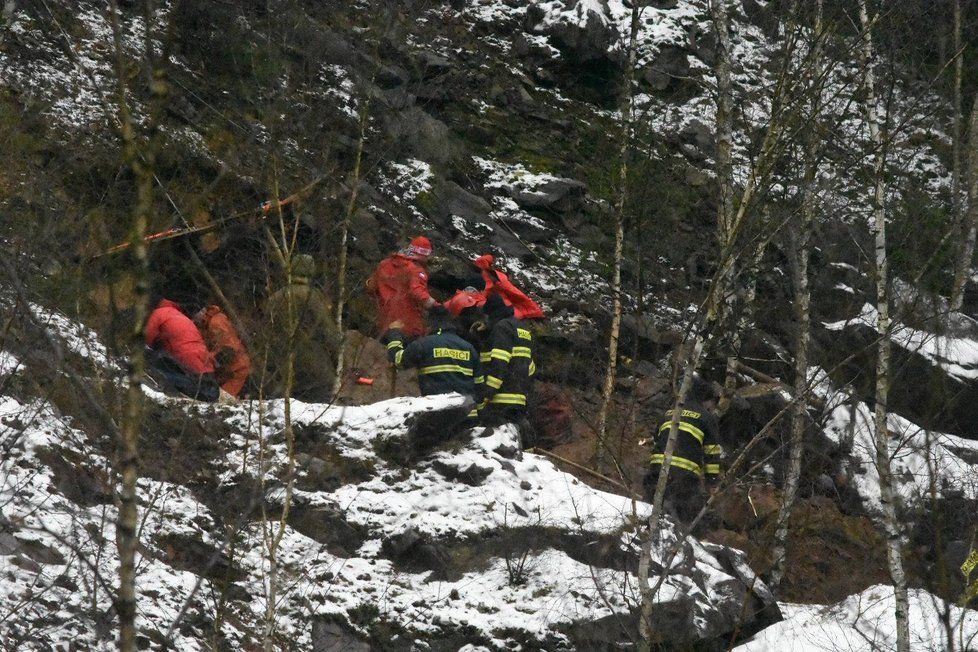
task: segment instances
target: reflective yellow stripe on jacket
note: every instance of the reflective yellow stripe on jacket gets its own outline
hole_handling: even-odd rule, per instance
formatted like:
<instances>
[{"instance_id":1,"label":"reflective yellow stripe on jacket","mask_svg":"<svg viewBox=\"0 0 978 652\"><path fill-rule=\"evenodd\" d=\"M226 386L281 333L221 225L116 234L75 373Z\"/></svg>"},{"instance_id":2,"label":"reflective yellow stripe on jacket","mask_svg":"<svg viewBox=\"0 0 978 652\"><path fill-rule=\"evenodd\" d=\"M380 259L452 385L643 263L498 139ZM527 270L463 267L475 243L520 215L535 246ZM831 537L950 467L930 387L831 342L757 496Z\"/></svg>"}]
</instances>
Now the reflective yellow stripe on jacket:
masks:
<instances>
[{"instance_id":1,"label":"reflective yellow stripe on jacket","mask_svg":"<svg viewBox=\"0 0 978 652\"><path fill-rule=\"evenodd\" d=\"M696 438L698 442L702 444L704 438L704 434L702 430L686 422L678 422L678 430L689 434ZM659 431L661 432L670 430L671 422L666 422L660 427ZM720 453L718 449L716 453Z\"/></svg>"},{"instance_id":2,"label":"reflective yellow stripe on jacket","mask_svg":"<svg viewBox=\"0 0 978 652\"><path fill-rule=\"evenodd\" d=\"M702 467L694 461L681 457L673 456L671 460L670 466L687 470L694 473L699 477L703 477L704 473ZM665 461L665 454L656 453L651 456L650 464L655 465L664 465ZM719 472L719 466L716 471Z\"/></svg>"},{"instance_id":3,"label":"reflective yellow stripe on jacket","mask_svg":"<svg viewBox=\"0 0 978 652\"><path fill-rule=\"evenodd\" d=\"M444 365L433 365L419 368L418 373L420 375L439 373L458 373L467 376L473 376L473 370L457 365L446 364Z\"/></svg>"},{"instance_id":4,"label":"reflective yellow stripe on jacket","mask_svg":"<svg viewBox=\"0 0 978 652\"><path fill-rule=\"evenodd\" d=\"M489 403L493 404L512 405L516 405L525 406L527 402L526 396L522 394L517 394L497 393L490 398Z\"/></svg>"}]
</instances>

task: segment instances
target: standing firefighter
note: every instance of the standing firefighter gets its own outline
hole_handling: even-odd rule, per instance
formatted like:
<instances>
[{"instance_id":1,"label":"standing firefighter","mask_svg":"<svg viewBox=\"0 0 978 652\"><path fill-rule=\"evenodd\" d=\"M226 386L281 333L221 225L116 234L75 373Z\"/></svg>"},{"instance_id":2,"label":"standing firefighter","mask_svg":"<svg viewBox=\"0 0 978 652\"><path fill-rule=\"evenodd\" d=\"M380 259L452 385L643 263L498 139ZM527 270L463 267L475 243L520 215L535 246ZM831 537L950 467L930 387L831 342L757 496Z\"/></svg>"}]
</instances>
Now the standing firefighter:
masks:
<instances>
[{"instance_id":1,"label":"standing firefighter","mask_svg":"<svg viewBox=\"0 0 978 652\"><path fill-rule=\"evenodd\" d=\"M715 411L717 406L717 394L709 383L697 378L681 408L676 442L668 474L665 498L666 508L686 524L690 524L706 503L706 488L713 489L718 485L720 477L720 449ZM653 452L650 459L651 465L643 483L647 501L653 500L656 485L665 460L665 452L673 417L670 409L659 428Z\"/></svg>"},{"instance_id":2,"label":"standing firefighter","mask_svg":"<svg viewBox=\"0 0 978 652\"><path fill-rule=\"evenodd\" d=\"M491 293L483 307L489 322L488 336L481 357L485 388L485 398L480 417L484 423L492 426L507 423L518 424L525 448L533 444L529 440L532 435L526 416L532 378L536 370L533 355L532 333L523 322L515 318L513 307L506 305L500 295Z\"/></svg>"},{"instance_id":3,"label":"standing firefighter","mask_svg":"<svg viewBox=\"0 0 978 652\"><path fill-rule=\"evenodd\" d=\"M422 235L413 239L409 246L385 258L378 266L367 282L367 289L375 297L377 304L377 323L378 333L384 334L395 320L401 322L401 331L408 339L425 335L425 311L438 303L428 292L427 262L432 253L431 241Z\"/></svg>"}]
</instances>

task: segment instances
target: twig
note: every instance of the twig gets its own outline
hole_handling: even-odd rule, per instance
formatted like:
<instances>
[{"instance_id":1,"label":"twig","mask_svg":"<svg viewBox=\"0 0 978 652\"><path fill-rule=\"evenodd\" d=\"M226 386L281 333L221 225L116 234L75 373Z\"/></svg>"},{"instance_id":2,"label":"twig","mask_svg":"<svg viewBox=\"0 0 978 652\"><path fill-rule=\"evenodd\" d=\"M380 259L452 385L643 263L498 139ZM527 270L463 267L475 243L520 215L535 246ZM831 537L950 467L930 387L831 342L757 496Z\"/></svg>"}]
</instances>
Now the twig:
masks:
<instances>
[{"instance_id":1,"label":"twig","mask_svg":"<svg viewBox=\"0 0 978 652\"><path fill-rule=\"evenodd\" d=\"M548 451L535 448L529 448L526 452L545 456L570 466L574 468L589 474L624 491L629 495L633 494L630 488L619 482L579 464L557 455Z\"/></svg>"}]
</instances>

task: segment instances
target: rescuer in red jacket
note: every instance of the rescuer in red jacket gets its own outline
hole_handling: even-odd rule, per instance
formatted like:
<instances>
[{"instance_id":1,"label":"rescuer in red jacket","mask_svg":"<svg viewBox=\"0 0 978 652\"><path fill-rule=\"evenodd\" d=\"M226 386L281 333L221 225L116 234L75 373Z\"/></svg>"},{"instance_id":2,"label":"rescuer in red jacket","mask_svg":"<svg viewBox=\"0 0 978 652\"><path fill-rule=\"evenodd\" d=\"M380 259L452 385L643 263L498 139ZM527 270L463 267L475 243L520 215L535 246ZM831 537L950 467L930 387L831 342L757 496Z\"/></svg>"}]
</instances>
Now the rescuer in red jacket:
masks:
<instances>
[{"instance_id":1,"label":"rescuer in red jacket","mask_svg":"<svg viewBox=\"0 0 978 652\"><path fill-rule=\"evenodd\" d=\"M181 310L179 304L167 299L161 299L149 316L144 331L144 340L149 350L147 354L147 364L169 384L182 393L201 400L216 401L219 395L219 387L214 375L215 368L213 360L197 327Z\"/></svg>"},{"instance_id":2,"label":"rescuer in red jacket","mask_svg":"<svg viewBox=\"0 0 978 652\"><path fill-rule=\"evenodd\" d=\"M488 253L475 259L472 263L479 272L485 284L483 295L488 296L493 293L498 293L506 305L513 307L515 317L520 320L535 319L545 319L545 314L540 306L512 283L506 274L495 267L495 258Z\"/></svg>"},{"instance_id":3,"label":"rescuer in red jacket","mask_svg":"<svg viewBox=\"0 0 978 652\"><path fill-rule=\"evenodd\" d=\"M385 258L378 266L367 282L367 289L375 297L377 304L377 327L379 333L385 333L390 327L391 322L400 321L402 325L400 331L407 337L420 337L426 333L425 311L437 303L428 290L427 262L432 253L432 246L428 237L418 236L413 239L408 247Z\"/></svg>"}]
</instances>

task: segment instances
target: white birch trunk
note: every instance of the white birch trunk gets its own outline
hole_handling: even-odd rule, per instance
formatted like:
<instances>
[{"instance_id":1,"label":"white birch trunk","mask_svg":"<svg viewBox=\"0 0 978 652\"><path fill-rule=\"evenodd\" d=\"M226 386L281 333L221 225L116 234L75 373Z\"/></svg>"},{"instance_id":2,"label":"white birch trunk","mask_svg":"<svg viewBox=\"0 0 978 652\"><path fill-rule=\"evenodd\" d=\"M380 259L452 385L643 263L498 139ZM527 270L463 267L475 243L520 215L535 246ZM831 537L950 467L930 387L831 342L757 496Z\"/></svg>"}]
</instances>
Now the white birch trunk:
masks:
<instances>
[{"instance_id":1,"label":"white birch trunk","mask_svg":"<svg viewBox=\"0 0 978 652\"><path fill-rule=\"evenodd\" d=\"M794 387L795 402L792 407L791 434L789 444L789 461L785 481L782 504L779 509L772 553L772 567L769 585L775 589L783 579L786 562L786 544L788 536L788 523L797 495L804 454L804 433L807 427L808 355L810 340L810 292L808 279L809 245L814 208L811 185L814 177L814 167L810 167L812 174L807 176L801 224L793 226L793 250L795 254L795 263L792 267L792 279L794 294L794 310L797 327L795 342Z\"/></svg>"},{"instance_id":2,"label":"white birch trunk","mask_svg":"<svg viewBox=\"0 0 978 652\"><path fill-rule=\"evenodd\" d=\"M682 404L692 385L694 375L706 341L701 334L705 329L699 329L696 337L691 343L688 354L682 357L687 358L685 371L672 408L672 419L662 465L653 499L653 508L649 517L647 535L643 542L638 569L638 580L642 602L639 624L640 652L650 652L654 635L652 627L652 616L655 594L649 582L652 548L658 537L658 526L662 508L668 475L677 438Z\"/></svg>"},{"instance_id":3,"label":"white birch trunk","mask_svg":"<svg viewBox=\"0 0 978 652\"><path fill-rule=\"evenodd\" d=\"M281 513L275 523L267 516L264 500L261 505L263 541L268 562L268 572L265 578L266 594L266 606L263 625L263 652L272 652L276 649L277 609L279 598L279 567L277 554L286 530L294 489L295 467L295 436L291 414L291 396L295 386L295 366L297 357L295 338L291 338L286 355L285 368L286 374L284 392L284 435L287 447L287 457L285 491ZM300 307L294 303L296 298L290 291L286 295L287 333L295 333L298 327ZM259 464L262 495L266 492L266 465L263 458ZM267 452L266 434L259 430L259 450L263 457ZM286 268L286 287L292 286L292 267L290 263Z\"/></svg>"},{"instance_id":4,"label":"white birch trunk","mask_svg":"<svg viewBox=\"0 0 978 652\"><path fill-rule=\"evenodd\" d=\"M717 141L716 172L718 180L718 206L717 210L718 230L718 239L721 246L731 240L734 218L733 200L734 190L733 147L733 95L731 71L731 49L726 0L711 0L710 9L716 31L718 46L715 70L717 86L716 90L717 102L716 125ZM728 313L726 300L718 304L718 319L722 322ZM728 374L732 374L736 358L731 358L728 362ZM731 265L729 276L723 283L728 283L733 279L734 269ZM726 397L721 409L725 408Z\"/></svg>"},{"instance_id":5,"label":"white birch trunk","mask_svg":"<svg viewBox=\"0 0 978 652\"><path fill-rule=\"evenodd\" d=\"M976 94L970 115L967 160L967 179L968 183L967 204L963 234L963 241L956 265L955 274L950 303L950 311L958 311L962 308L964 294L971 268L971 263L974 253L978 228L978 94Z\"/></svg>"},{"instance_id":6,"label":"white birch trunk","mask_svg":"<svg viewBox=\"0 0 978 652\"><path fill-rule=\"evenodd\" d=\"M683 369L683 376L674 400L672 411L673 417L664 453L664 459L656 486L638 570L638 579L642 600L639 628L640 634L640 650L646 652L651 649L653 634L651 627L654 593L649 581L651 547L658 538L659 523L669 471L677 439L679 409L690 387L704 350L710 326L723 316L723 304L728 281L732 276L735 261L733 251L749 215L749 210L759 186L767 180L777 153L783 131L782 116L773 113L755 164L749 172L743 192L736 210L731 209L726 218L721 217L718 226L719 264L708 292L700 318L690 329L690 335L678 355L677 368ZM718 57L726 57L727 64L717 63L729 73L729 37L727 29L725 0L713 0L712 9L720 15L714 17L718 32L718 41L724 51ZM732 128L726 132L718 125L718 140L726 140L732 153ZM778 85L772 106L779 106L783 100L784 86ZM727 111L732 104L732 98L728 98ZM733 92L727 84L728 92Z\"/></svg>"},{"instance_id":7,"label":"white birch trunk","mask_svg":"<svg viewBox=\"0 0 978 652\"><path fill-rule=\"evenodd\" d=\"M640 3L635 2L632 7L629 36L627 64L625 80L625 91L621 107L621 139L619 153L619 172L614 214L615 242L611 285L612 303L612 318L609 335L607 367L602 388L602 399L597 421L596 456L602 458L606 447L607 423L617 372L617 363L622 313L621 286L621 276L624 235L624 214L628 190L628 161L633 127L634 93L633 85L637 50L637 37L640 17L642 12Z\"/></svg>"},{"instance_id":8,"label":"white birch trunk","mask_svg":"<svg viewBox=\"0 0 978 652\"><path fill-rule=\"evenodd\" d=\"M344 307L346 299L349 228L352 217L357 209L360 181L362 173L362 161L365 145L369 108L368 100L364 97L359 115L359 132L354 164L353 179L348 205L341 224L339 254L337 268L337 281L335 315L335 320L337 331L341 339L338 347L335 363L334 387L330 388L334 396L339 390L345 366L345 339L343 317Z\"/></svg>"},{"instance_id":9,"label":"white birch trunk","mask_svg":"<svg viewBox=\"0 0 978 652\"><path fill-rule=\"evenodd\" d=\"M963 55L961 40L961 7L960 0L954 0L953 9L953 50L952 54L954 58L953 91L952 154L952 215L955 225L959 225L961 218L961 201L960 192L961 176L962 122L963 118L962 99Z\"/></svg>"},{"instance_id":10,"label":"white birch trunk","mask_svg":"<svg viewBox=\"0 0 978 652\"><path fill-rule=\"evenodd\" d=\"M730 400L736 389L738 355L743 341L743 334L747 332L754 318L754 312L753 307L755 303L757 284L757 273L769 240L765 239L757 244L746 270L747 276L742 302L743 308L731 335L729 344L731 352L727 360L723 392L718 405L718 414L723 415L729 407Z\"/></svg>"},{"instance_id":11,"label":"white birch trunk","mask_svg":"<svg viewBox=\"0 0 978 652\"><path fill-rule=\"evenodd\" d=\"M804 434L808 421L808 357L810 342L810 292L808 274L811 233L816 211L815 181L818 170L818 139L815 132L816 125L810 124L806 133L804 171L800 220L791 222L792 249L795 254L791 269L794 298L794 310L797 327L795 342L794 386L795 402L792 407L792 416L788 467L786 475L782 503L779 510L772 553L771 587L775 588L781 584L786 568L786 544L789 530L788 523L797 496L804 455ZM823 47L822 0L817 0L813 29L812 80L821 79ZM821 100L820 91L811 101L811 116L814 121L820 113Z\"/></svg>"},{"instance_id":12,"label":"white birch trunk","mask_svg":"<svg viewBox=\"0 0 978 652\"><path fill-rule=\"evenodd\" d=\"M717 88L717 109L716 118L717 140L716 170L719 186L718 219L721 242L725 240L725 236L731 232L733 224L733 149L733 99L732 94L730 41L726 5L726 0L711 0L711 11L717 34L718 47L716 68Z\"/></svg>"},{"instance_id":13,"label":"white birch trunk","mask_svg":"<svg viewBox=\"0 0 978 652\"><path fill-rule=\"evenodd\" d=\"M154 211L155 197L154 169L156 152L159 146L159 120L168 92L163 61L157 61L149 45L150 34L146 35L146 62L151 74L149 115L145 122L148 135L145 139L140 138L137 119L133 116L129 103L130 92L118 7L113 0L108 9L115 50L118 91L117 107L124 162L132 171L136 185L136 200L131 216L129 234L134 261L135 291L135 325L130 337L128 382L120 431L120 450L116 463L116 470L120 477L117 499L116 543L119 556L119 587L114 601L119 621L119 651L136 652L136 617L137 603L135 555L138 545L138 498L137 494L139 439L142 429L144 397L142 384L145 367L143 332L149 311L149 263L145 236ZM150 24L149 15L150 5L146 5L146 24Z\"/></svg>"},{"instance_id":14,"label":"white birch trunk","mask_svg":"<svg viewBox=\"0 0 978 652\"><path fill-rule=\"evenodd\" d=\"M888 297L888 264L886 248L883 165L883 142L877 112L877 101L875 89L874 58L871 29L866 0L859 0L859 10L862 29L862 62L864 67L865 109L871 144L874 150L874 189L871 200L872 208L871 222L875 240L875 265L877 292L878 330L879 335L875 403L876 454L890 574L894 585L897 652L909 652L908 602L907 587L901 552L901 535L896 513L895 494L890 466L887 420L888 412L888 389L890 377L890 348L889 339L890 323Z\"/></svg>"}]
</instances>

